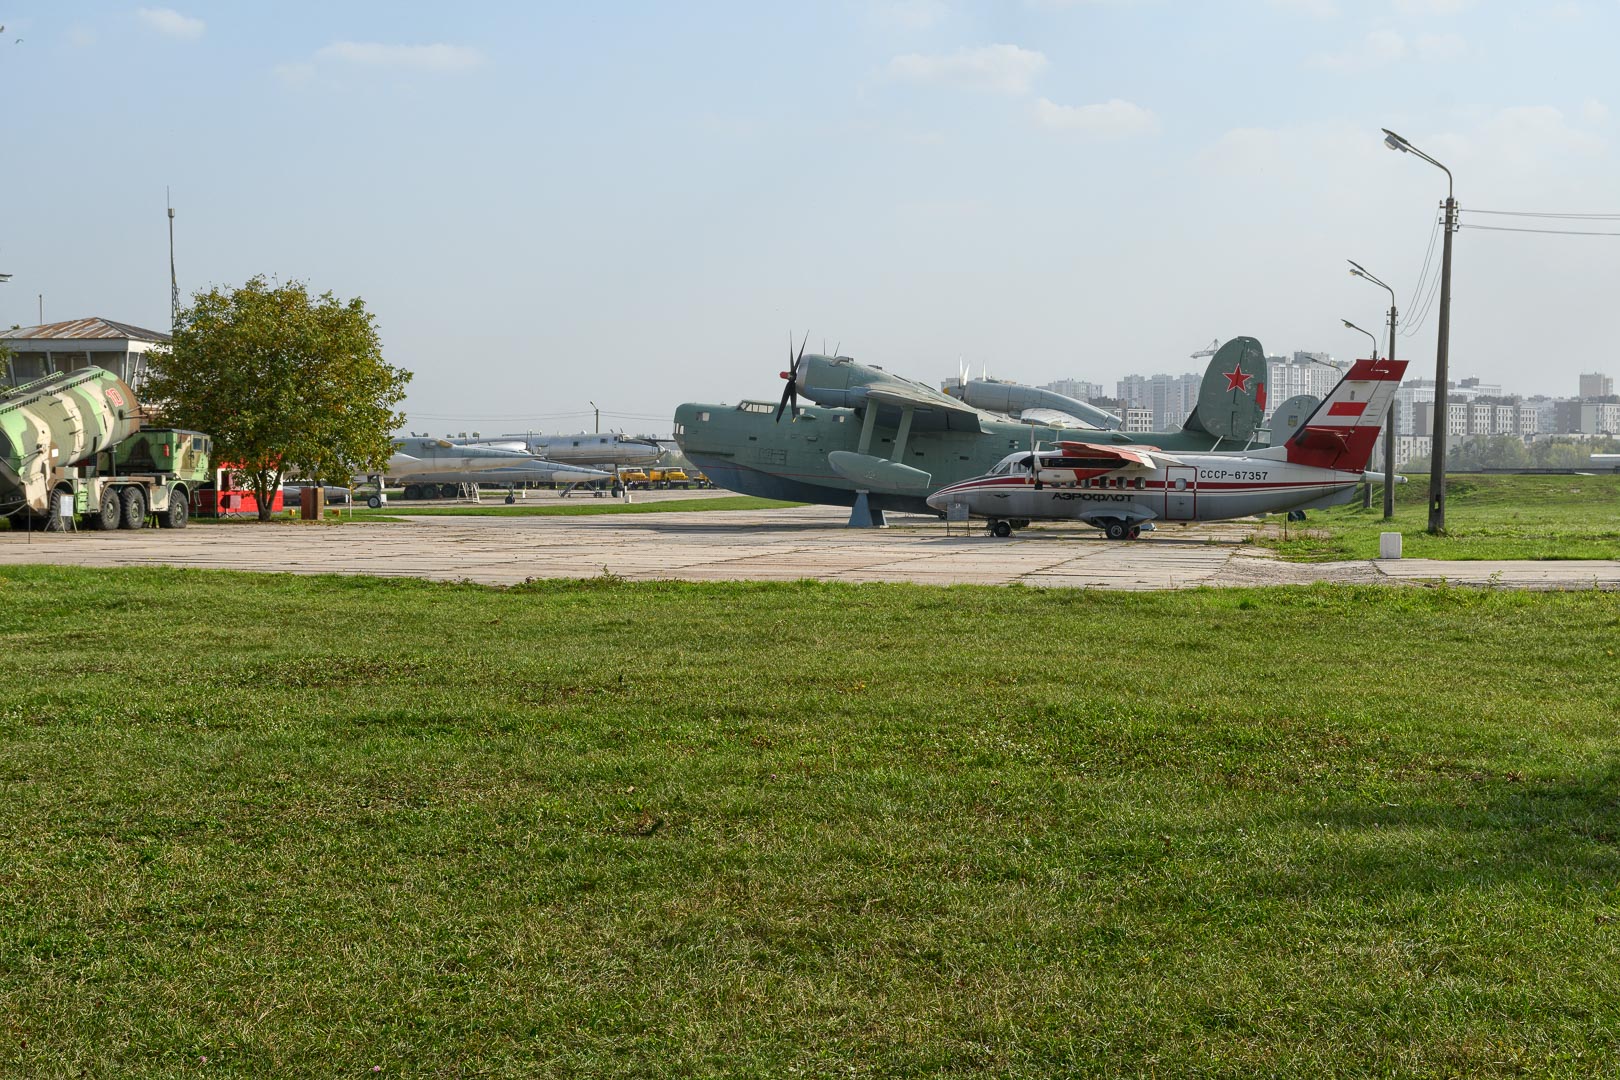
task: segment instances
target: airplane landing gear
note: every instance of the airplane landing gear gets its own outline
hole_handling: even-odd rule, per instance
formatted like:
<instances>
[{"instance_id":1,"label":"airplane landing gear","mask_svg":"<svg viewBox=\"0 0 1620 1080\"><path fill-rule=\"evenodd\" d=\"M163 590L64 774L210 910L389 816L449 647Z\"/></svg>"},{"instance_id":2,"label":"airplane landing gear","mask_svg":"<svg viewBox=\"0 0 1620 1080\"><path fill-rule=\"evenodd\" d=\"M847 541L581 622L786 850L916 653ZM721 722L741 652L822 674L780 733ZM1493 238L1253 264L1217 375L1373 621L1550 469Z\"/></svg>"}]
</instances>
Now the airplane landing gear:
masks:
<instances>
[{"instance_id":1,"label":"airplane landing gear","mask_svg":"<svg viewBox=\"0 0 1620 1080\"><path fill-rule=\"evenodd\" d=\"M989 530L991 534L999 538L1011 537L1013 527L1010 521L1003 519L994 519L989 524Z\"/></svg>"},{"instance_id":2,"label":"airplane landing gear","mask_svg":"<svg viewBox=\"0 0 1620 1080\"><path fill-rule=\"evenodd\" d=\"M1131 536L1131 527L1122 519L1109 519L1104 526L1105 535L1111 540L1123 540Z\"/></svg>"}]
</instances>

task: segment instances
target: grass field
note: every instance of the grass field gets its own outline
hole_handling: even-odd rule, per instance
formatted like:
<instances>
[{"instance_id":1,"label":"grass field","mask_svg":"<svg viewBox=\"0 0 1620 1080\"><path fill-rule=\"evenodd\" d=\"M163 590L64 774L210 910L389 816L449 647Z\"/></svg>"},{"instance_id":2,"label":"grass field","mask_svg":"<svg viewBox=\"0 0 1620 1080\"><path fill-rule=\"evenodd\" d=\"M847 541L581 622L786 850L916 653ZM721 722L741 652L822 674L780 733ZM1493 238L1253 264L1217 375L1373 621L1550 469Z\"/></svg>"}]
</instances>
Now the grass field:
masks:
<instances>
[{"instance_id":1,"label":"grass field","mask_svg":"<svg viewBox=\"0 0 1620 1080\"><path fill-rule=\"evenodd\" d=\"M1620 1066L1620 598L1607 594L1331 587L1154 594L897 586L542 583L504 591L414 581L28 567L0 569L8 668L0 701L0 1073L9 1076L492 1076L1613 1075Z\"/></svg>"},{"instance_id":2,"label":"grass field","mask_svg":"<svg viewBox=\"0 0 1620 1080\"><path fill-rule=\"evenodd\" d=\"M1469 475L1448 477L1446 508L1447 531L1442 537L1427 534L1428 477L1414 476L1396 488L1396 516L1392 524L1382 518L1382 488L1375 488L1372 509L1362 510L1359 500L1352 506L1310 512L1308 522L1287 526L1286 536L1278 535L1281 525L1270 527L1256 542L1275 548L1286 558L1309 561L1376 558L1380 531L1401 531L1405 558L1452 559L1620 559L1620 475Z\"/></svg>"}]
</instances>

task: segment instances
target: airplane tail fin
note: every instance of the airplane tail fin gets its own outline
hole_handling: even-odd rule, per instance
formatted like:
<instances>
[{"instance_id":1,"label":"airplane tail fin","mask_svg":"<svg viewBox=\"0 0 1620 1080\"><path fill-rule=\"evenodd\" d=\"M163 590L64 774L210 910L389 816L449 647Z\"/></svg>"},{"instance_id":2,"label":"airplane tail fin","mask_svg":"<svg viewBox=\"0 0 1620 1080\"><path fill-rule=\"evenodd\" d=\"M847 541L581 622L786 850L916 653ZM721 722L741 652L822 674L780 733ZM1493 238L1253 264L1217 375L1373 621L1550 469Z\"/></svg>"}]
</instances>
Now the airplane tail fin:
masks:
<instances>
[{"instance_id":1,"label":"airplane tail fin","mask_svg":"<svg viewBox=\"0 0 1620 1080\"><path fill-rule=\"evenodd\" d=\"M1363 360L1356 362L1311 416L1285 441L1286 459L1290 462L1335 470L1359 472L1365 468L1407 364L1404 360Z\"/></svg>"},{"instance_id":2,"label":"airplane tail fin","mask_svg":"<svg viewBox=\"0 0 1620 1080\"><path fill-rule=\"evenodd\" d=\"M1266 401L1267 364L1261 343L1251 337L1236 337L1227 342L1214 354L1204 375L1197 405L1182 424L1183 430L1201 432L1246 444L1262 425Z\"/></svg>"}]
</instances>

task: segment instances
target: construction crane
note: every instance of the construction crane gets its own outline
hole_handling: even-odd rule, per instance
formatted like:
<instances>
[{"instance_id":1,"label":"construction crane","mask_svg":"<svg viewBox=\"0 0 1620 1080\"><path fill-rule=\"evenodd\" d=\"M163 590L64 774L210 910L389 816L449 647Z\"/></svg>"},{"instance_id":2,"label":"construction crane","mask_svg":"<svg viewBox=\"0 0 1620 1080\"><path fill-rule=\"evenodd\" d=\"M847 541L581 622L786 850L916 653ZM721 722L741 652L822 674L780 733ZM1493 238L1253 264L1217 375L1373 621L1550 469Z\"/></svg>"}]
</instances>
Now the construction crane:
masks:
<instances>
[{"instance_id":1,"label":"construction crane","mask_svg":"<svg viewBox=\"0 0 1620 1080\"><path fill-rule=\"evenodd\" d=\"M1221 344L1220 339L1216 338L1206 348L1196 351L1191 354L1191 358L1196 359L1206 358L1215 355Z\"/></svg>"}]
</instances>

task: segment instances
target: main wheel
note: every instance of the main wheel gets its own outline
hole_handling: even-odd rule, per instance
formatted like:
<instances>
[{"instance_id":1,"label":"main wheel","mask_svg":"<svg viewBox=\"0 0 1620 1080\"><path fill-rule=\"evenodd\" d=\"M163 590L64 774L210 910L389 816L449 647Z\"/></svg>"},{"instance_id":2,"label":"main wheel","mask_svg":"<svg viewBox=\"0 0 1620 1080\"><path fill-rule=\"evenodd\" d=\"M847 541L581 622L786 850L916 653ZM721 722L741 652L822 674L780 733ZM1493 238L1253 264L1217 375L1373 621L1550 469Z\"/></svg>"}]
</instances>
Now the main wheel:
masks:
<instances>
[{"instance_id":1,"label":"main wheel","mask_svg":"<svg viewBox=\"0 0 1620 1080\"><path fill-rule=\"evenodd\" d=\"M509 490L503 502L508 505L515 504L516 500L515 493L510 491Z\"/></svg>"},{"instance_id":2,"label":"main wheel","mask_svg":"<svg viewBox=\"0 0 1620 1080\"><path fill-rule=\"evenodd\" d=\"M372 509L380 509L383 505L380 495L372 495L367 498L367 506Z\"/></svg>"},{"instance_id":3,"label":"main wheel","mask_svg":"<svg viewBox=\"0 0 1620 1080\"><path fill-rule=\"evenodd\" d=\"M189 518L188 496L183 488L171 489L167 509L159 514L158 523L161 528L178 529L186 528Z\"/></svg>"},{"instance_id":4,"label":"main wheel","mask_svg":"<svg viewBox=\"0 0 1620 1080\"><path fill-rule=\"evenodd\" d=\"M998 519L991 523L990 530L993 535L1000 538L1010 537L1013 530L1009 520Z\"/></svg>"},{"instance_id":5,"label":"main wheel","mask_svg":"<svg viewBox=\"0 0 1620 1080\"><path fill-rule=\"evenodd\" d=\"M70 492L59 490L52 490L47 497L47 516L44 527L46 531L67 530L68 524L62 516L62 509L64 502L71 508L74 498Z\"/></svg>"},{"instance_id":6,"label":"main wheel","mask_svg":"<svg viewBox=\"0 0 1620 1080\"><path fill-rule=\"evenodd\" d=\"M1123 540L1129 535L1129 527L1124 521L1117 519L1110 519L1105 527L1105 534L1109 540Z\"/></svg>"},{"instance_id":7,"label":"main wheel","mask_svg":"<svg viewBox=\"0 0 1620 1080\"><path fill-rule=\"evenodd\" d=\"M139 529L144 527L146 523L147 504L144 491L137 487L126 487L121 494L122 507L121 524L124 529Z\"/></svg>"},{"instance_id":8,"label":"main wheel","mask_svg":"<svg viewBox=\"0 0 1620 1080\"><path fill-rule=\"evenodd\" d=\"M447 499L452 499L457 498L459 491L457 485L447 483L440 485L440 497Z\"/></svg>"},{"instance_id":9,"label":"main wheel","mask_svg":"<svg viewBox=\"0 0 1620 1080\"><path fill-rule=\"evenodd\" d=\"M1132 526L1129 531L1129 538L1133 540L1139 539L1142 532L1140 526Z\"/></svg>"},{"instance_id":10,"label":"main wheel","mask_svg":"<svg viewBox=\"0 0 1620 1080\"><path fill-rule=\"evenodd\" d=\"M116 530L119 526L123 510L118 491L109 487L104 489L97 512L87 515L86 523L89 527L106 531Z\"/></svg>"}]
</instances>

